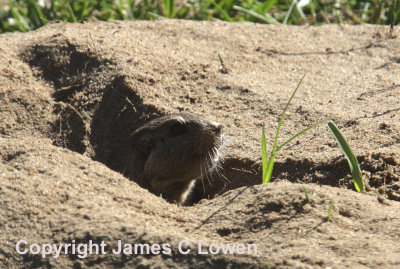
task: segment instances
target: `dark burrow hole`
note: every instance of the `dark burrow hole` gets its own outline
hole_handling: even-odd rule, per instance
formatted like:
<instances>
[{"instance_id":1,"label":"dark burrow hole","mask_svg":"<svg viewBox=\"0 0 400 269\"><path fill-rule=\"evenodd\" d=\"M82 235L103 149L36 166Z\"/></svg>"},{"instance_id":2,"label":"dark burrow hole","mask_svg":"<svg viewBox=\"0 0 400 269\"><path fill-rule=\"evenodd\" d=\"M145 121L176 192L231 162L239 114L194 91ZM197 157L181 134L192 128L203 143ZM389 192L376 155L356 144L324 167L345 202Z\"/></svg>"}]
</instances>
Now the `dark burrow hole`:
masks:
<instances>
[{"instance_id":1,"label":"dark burrow hole","mask_svg":"<svg viewBox=\"0 0 400 269\"><path fill-rule=\"evenodd\" d=\"M115 67L112 62L101 59L90 51L85 51L65 40L62 45L46 46L34 45L20 56L33 67L40 75L54 86L55 90L53 97L56 102L54 106L54 113L58 116L53 126L54 138L54 144L91 157L95 160L103 163L115 171L122 172L129 152L128 146L129 134L144 123L164 114L154 106L145 104L123 75L111 75L107 70ZM316 163L308 159L297 160L289 159L275 163L272 182L276 179L299 183L313 183L354 189L346 159L342 156L322 163ZM241 187L261 184L261 168L259 164L247 159L227 158L222 164L222 172L196 181L192 199L194 204L204 198L211 199L227 191ZM386 194L391 199L400 201L399 164L389 156L376 154L367 156L360 156L359 160L364 171L370 186ZM382 186L393 188L388 192L381 190ZM103 83L108 80L108 84Z\"/></svg>"}]
</instances>

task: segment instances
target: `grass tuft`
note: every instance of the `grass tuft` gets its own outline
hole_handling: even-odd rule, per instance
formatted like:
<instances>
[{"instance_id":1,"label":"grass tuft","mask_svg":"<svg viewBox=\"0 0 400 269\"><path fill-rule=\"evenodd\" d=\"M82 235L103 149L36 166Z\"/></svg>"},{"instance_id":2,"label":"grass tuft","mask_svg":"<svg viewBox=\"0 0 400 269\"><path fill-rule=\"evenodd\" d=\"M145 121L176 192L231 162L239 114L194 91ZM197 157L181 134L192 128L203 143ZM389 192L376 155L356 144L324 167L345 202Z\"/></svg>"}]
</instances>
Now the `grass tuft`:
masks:
<instances>
[{"instance_id":1,"label":"grass tuft","mask_svg":"<svg viewBox=\"0 0 400 269\"><path fill-rule=\"evenodd\" d=\"M277 129L273 147L272 152L269 158L267 159L266 152L265 134L264 130L264 126L263 124L262 137L262 151L263 165L266 158L267 160L266 165L266 167L263 166L263 178L262 183L265 184L269 182L272 174L273 167L275 155L277 148L278 139L280 131L286 111L290 103L306 75L307 74L304 74L293 93L288 102L287 102L279 121ZM265 174L264 172L265 169Z\"/></svg>"},{"instance_id":2,"label":"grass tuft","mask_svg":"<svg viewBox=\"0 0 400 269\"><path fill-rule=\"evenodd\" d=\"M278 125L274 142L272 151L269 158L267 155L264 125L264 123L262 129L262 167L263 171L262 180L262 184L265 184L269 182L271 178L274 162L276 152L280 150L284 146L291 142L294 139L309 130L324 122L328 121L330 119L325 119L318 122L304 129L293 136L282 144L283 145L278 146L278 139L280 131L286 111L291 102L293 98L300 86L306 75L305 73L297 85L286 105L280 118Z\"/></svg>"}]
</instances>

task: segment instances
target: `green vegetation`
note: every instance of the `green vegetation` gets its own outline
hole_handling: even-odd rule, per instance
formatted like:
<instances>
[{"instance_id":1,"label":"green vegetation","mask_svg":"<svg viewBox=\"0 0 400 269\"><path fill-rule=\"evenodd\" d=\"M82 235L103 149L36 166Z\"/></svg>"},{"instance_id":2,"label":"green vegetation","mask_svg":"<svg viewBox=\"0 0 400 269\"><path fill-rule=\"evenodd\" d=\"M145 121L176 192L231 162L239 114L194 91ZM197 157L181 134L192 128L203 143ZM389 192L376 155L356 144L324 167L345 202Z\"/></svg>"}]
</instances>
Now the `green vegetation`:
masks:
<instances>
[{"instance_id":1,"label":"green vegetation","mask_svg":"<svg viewBox=\"0 0 400 269\"><path fill-rule=\"evenodd\" d=\"M303 186L303 190L305 193L306 199L308 203L311 203L312 202L309 196L307 189Z\"/></svg>"},{"instance_id":2,"label":"green vegetation","mask_svg":"<svg viewBox=\"0 0 400 269\"><path fill-rule=\"evenodd\" d=\"M399 23L400 17L400 0L91 0L87 1L81 0L0 0L0 33L11 31L29 31L40 27L48 23L61 21L68 22L106 20L134 20L139 19L150 20L159 17L199 20L209 20L215 18L227 21L247 21L263 23L278 23L302 25L306 24L343 23L358 24L365 23L395 25Z\"/></svg>"},{"instance_id":3,"label":"green vegetation","mask_svg":"<svg viewBox=\"0 0 400 269\"><path fill-rule=\"evenodd\" d=\"M331 220L331 218L333 206L333 201L331 201L330 204L328 212L327 220L325 221L330 222Z\"/></svg>"},{"instance_id":4,"label":"green vegetation","mask_svg":"<svg viewBox=\"0 0 400 269\"><path fill-rule=\"evenodd\" d=\"M353 179L354 185L358 192L363 191L365 191L365 187L364 183L362 179L362 175L360 167L358 161L352 151L350 146L344 136L340 131L336 125L335 126L334 122L331 121L326 124L339 144L346 157L350 167L351 173L353 177Z\"/></svg>"},{"instance_id":5,"label":"green vegetation","mask_svg":"<svg viewBox=\"0 0 400 269\"><path fill-rule=\"evenodd\" d=\"M262 130L262 183L265 184L269 182L271 178L274 162L276 152L289 143L294 139L309 130L324 122L328 121L330 119L325 119L318 122L306 128L299 132L295 135L290 138L280 146L277 145L281 126L287 109L290 103L300 86L305 77L306 73L301 79L292 94L284 109L279 121L276 133L272 151L269 158L267 154L265 132L265 127L263 123ZM348 161L353 178L354 186L358 192L365 191L365 186L363 181L362 176L361 170L357 159L353 153L349 144L342 133L334 123L333 121L329 121L327 124L328 129L330 130L337 142L338 142ZM308 196L305 188L306 196Z\"/></svg>"},{"instance_id":6,"label":"green vegetation","mask_svg":"<svg viewBox=\"0 0 400 269\"><path fill-rule=\"evenodd\" d=\"M276 152L277 152L294 139L309 130L324 122L328 121L330 119L324 119L304 129L293 136L278 147L278 139L280 131L286 111L290 103L300 86L306 75L305 73L297 85L285 107L279 121L276 133L272 151L268 158L266 146L265 129L263 123L262 130L262 184L265 184L269 182L271 178L274 162Z\"/></svg>"}]
</instances>

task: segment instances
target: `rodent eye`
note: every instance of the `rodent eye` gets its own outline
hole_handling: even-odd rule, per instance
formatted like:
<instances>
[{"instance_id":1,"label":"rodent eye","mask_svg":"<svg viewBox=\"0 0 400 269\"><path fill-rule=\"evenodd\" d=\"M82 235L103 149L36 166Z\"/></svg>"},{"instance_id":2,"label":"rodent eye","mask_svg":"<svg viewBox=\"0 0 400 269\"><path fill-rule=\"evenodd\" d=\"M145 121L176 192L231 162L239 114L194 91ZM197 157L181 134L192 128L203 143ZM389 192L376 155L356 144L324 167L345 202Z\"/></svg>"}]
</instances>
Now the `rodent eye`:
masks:
<instances>
[{"instance_id":1,"label":"rodent eye","mask_svg":"<svg viewBox=\"0 0 400 269\"><path fill-rule=\"evenodd\" d=\"M186 132L187 130L187 126L180 122L177 122L172 125L171 125L169 134L171 135L169 136L177 136Z\"/></svg>"}]
</instances>

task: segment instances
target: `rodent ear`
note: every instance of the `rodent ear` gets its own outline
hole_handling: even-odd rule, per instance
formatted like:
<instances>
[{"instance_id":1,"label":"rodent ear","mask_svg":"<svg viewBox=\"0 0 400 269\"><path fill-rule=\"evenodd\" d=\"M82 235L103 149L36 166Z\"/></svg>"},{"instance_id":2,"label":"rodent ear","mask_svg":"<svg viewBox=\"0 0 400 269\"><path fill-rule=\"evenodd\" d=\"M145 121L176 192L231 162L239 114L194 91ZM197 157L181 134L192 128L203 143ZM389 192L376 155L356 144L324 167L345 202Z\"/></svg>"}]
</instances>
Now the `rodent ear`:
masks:
<instances>
[{"instance_id":1,"label":"rodent ear","mask_svg":"<svg viewBox=\"0 0 400 269\"><path fill-rule=\"evenodd\" d=\"M154 147L154 143L151 141L143 141L143 144L141 146L141 152L145 157L145 159L147 159Z\"/></svg>"},{"instance_id":2,"label":"rodent ear","mask_svg":"<svg viewBox=\"0 0 400 269\"><path fill-rule=\"evenodd\" d=\"M152 149L148 143L143 143L143 141L139 141L134 137L132 137L130 143L130 150L124 172L124 175L128 177L132 180L139 183L139 182L144 180L144 166L147 159Z\"/></svg>"},{"instance_id":3,"label":"rodent ear","mask_svg":"<svg viewBox=\"0 0 400 269\"><path fill-rule=\"evenodd\" d=\"M173 137L180 135L186 132L187 131L187 127L184 123L180 122L176 122L170 126L169 135Z\"/></svg>"},{"instance_id":4,"label":"rodent ear","mask_svg":"<svg viewBox=\"0 0 400 269\"><path fill-rule=\"evenodd\" d=\"M141 172L143 169L144 161L144 157L135 147L131 147L130 150L127 160L124 172L124 175L131 179L131 180L136 181L140 180Z\"/></svg>"},{"instance_id":5,"label":"rodent ear","mask_svg":"<svg viewBox=\"0 0 400 269\"><path fill-rule=\"evenodd\" d=\"M152 151L154 147L154 142L150 140L138 139L135 135L131 137L130 144L130 150L124 172L124 175L141 185L145 184L144 171L144 167L148 158Z\"/></svg>"}]
</instances>

